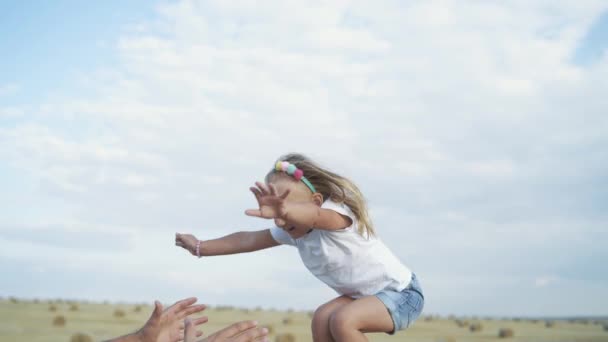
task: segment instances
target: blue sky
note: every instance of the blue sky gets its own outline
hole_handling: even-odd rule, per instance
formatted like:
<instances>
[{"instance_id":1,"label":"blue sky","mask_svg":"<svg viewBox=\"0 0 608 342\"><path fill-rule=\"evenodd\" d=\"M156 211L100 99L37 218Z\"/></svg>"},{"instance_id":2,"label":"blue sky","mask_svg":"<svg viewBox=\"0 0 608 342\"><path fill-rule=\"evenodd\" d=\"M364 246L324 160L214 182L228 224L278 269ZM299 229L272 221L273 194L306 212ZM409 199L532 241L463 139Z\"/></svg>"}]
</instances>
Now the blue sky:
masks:
<instances>
[{"instance_id":1,"label":"blue sky","mask_svg":"<svg viewBox=\"0 0 608 342\"><path fill-rule=\"evenodd\" d=\"M608 204L607 178L608 124L605 94L608 89L608 8L599 0L574 5L565 0L534 4L459 2L364 3L336 2L322 4L172 1L151 3L142 1L90 3L61 1L41 4L18 2L0 4L0 187L0 273L0 296L52 297L131 301L172 300L193 294L212 304L312 309L334 295L307 272L294 249L282 247L259 253L194 260L172 245L174 231L191 232L202 238L268 227L269 223L241 215L253 202L247 189L280 154L299 150L358 183L366 195L382 240L418 275L428 296L427 313L483 315L607 315Z\"/></svg>"}]
</instances>

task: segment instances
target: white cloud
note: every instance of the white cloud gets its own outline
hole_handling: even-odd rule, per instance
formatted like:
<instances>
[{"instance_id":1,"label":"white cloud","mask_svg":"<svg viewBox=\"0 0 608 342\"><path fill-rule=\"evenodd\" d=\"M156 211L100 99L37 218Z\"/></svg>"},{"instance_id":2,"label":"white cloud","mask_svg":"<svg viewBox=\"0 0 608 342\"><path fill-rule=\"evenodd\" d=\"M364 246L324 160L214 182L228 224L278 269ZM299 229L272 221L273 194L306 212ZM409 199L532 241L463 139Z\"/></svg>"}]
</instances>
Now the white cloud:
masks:
<instances>
[{"instance_id":1,"label":"white cloud","mask_svg":"<svg viewBox=\"0 0 608 342\"><path fill-rule=\"evenodd\" d=\"M9 83L7 84L0 84L0 97L13 95L17 93L21 90L21 86L19 84L13 83Z\"/></svg>"},{"instance_id":2,"label":"white cloud","mask_svg":"<svg viewBox=\"0 0 608 342\"><path fill-rule=\"evenodd\" d=\"M539 288L546 287L558 281L559 279L558 277L554 276L538 276L534 281L534 285Z\"/></svg>"}]
</instances>

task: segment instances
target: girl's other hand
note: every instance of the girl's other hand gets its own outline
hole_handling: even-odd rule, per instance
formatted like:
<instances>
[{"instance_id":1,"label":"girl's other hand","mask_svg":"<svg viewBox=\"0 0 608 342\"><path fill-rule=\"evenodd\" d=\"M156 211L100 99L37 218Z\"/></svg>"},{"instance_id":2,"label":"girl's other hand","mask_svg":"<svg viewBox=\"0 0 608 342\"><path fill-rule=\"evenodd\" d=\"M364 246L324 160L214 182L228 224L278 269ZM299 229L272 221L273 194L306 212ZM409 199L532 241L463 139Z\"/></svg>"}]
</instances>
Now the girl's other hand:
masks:
<instances>
[{"instance_id":1,"label":"girl's other hand","mask_svg":"<svg viewBox=\"0 0 608 342\"><path fill-rule=\"evenodd\" d=\"M175 245L183 248L189 251L191 254L196 256L196 245L198 241L198 239L194 236L190 234L182 234L176 233L175 240Z\"/></svg>"},{"instance_id":2,"label":"girl's other hand","mask_svg":"<svg viewBox=\"0 0 608 342\"><path fill-rule=\"evenodd\" d=\"M255 196L259 206L259 209L250 209L246 210L245 215L269 219L284 219L286 215L285 204L285 199L289 194L289 188L284 193L279 195L273 184L266 185L260 182L256 182L256 187L250 187L251 191Z\"/></svg>"}]
</instances>

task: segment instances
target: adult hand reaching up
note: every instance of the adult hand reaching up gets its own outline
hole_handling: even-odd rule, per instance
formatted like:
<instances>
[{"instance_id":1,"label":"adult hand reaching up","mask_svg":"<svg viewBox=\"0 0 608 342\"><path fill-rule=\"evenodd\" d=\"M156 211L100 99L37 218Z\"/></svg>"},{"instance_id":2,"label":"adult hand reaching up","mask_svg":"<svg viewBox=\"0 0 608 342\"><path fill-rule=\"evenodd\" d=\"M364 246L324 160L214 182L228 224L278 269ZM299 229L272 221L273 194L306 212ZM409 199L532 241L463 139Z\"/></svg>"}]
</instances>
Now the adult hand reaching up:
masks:
<instances>
[{"instance_id":1,"label":"adult hand reaching up","mask_svg":"<svg viewBox=\"0 0 608 342\"><path fill-rule=\"evenodd\" d=\"M148 320L141 329L134 333L110 340L107 342L178 342L184 340L184 328L183 321L188 316L205 310L206 306L201 304L199 305L192 305L198 300L193 297L178 301L163 311L162 303L155 301L155 309ZM208 322L208 317L202 317L191 321L191 333L195 336L202 336L202 332L196 330L194 327Z\"/></svg>"},{"instance_id":2,"label":"adult hand reaching up","mask_svg":"<svg viewBox=\"0 0 608 342\"><path fill-rule=\"evenodd\" d=\"M184 326L185 324L184 342L268 342L268 329L257 327L257 322L253 321L243 321L235 323L201 340L197 341L196 321L186 318Z\"/></svg>"}]
</instances>

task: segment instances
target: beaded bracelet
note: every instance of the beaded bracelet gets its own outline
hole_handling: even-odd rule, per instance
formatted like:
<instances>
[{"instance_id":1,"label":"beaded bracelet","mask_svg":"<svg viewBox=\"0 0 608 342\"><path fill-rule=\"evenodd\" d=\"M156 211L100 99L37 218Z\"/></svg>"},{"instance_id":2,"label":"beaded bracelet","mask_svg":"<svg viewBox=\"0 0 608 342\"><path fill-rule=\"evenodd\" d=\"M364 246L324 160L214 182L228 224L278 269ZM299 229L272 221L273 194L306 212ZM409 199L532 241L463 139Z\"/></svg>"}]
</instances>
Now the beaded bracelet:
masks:
<instances>
[{"instance_id":1,"label":"beaded bracelet","mask_svg":"<svg viewBox=\"0 0 608 342\"><path fill-rule=\"evenodd\" d=\"M295 165L285 161L278 161L275 165L275 171L281 171L286 172L288 175L293 176L296 180L301 181L314 193L317 193L314 187L306 177L305 178L302 170L297 168Z\"/></svg>"},{"instance_id":2,"label":"beaded bracelet","mask_svg":"<svg viewBox=\"0 0 608 342\"><path fill-rule=\"evenodd\" d=\"M201 258L200 252L200 248L201 240L197 240L196 249L196 256L199 258Z\"/></svg>"}]
</instances>

